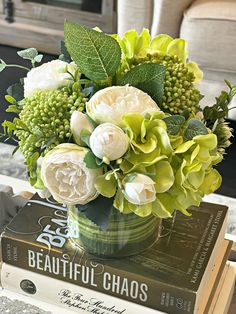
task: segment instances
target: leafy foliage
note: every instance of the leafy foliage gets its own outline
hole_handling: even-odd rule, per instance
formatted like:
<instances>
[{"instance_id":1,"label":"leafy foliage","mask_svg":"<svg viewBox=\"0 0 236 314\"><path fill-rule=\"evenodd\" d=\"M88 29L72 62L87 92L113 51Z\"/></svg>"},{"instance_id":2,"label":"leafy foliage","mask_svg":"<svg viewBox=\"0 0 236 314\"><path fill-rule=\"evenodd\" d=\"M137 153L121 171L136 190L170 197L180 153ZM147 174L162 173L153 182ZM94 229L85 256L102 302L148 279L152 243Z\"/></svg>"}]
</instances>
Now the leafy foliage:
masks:
<instances>
[{"instance_id":1,"label":"leafy foliage","mask_svg":"<svg viewBox=\"0 0 236 314\"><path fill-rule=\"evenodd\" d=\"M119 45L116 40L109 36L103 33L72 22L66 21L64 29L65 35L65 44L68 51L72 58L78 66L82 72L89 78L93 80L105 80L114 75L116 71L119 66L121 58L121 50Z\"/></svg>"},{"instance_id":2,"label":"leafy foliage","mask_svg":"<svg viewBox=\"0 0 236 314\"><path fill-rule=\"evenodd\" d=\"M200 121L196 119L190 119L187 124L187 127L185 131L184 135L187 140L191 140L193 138L198 135L204 135L208 134L208 131L205 125Z\"/></svg>"},{"instance_id":3,"label":"leafy foliage","mask_svg":"<svg viewBox=\"0 0 236 314\"><path fill-rule=\"evenodd\" d=\"M64 41L61 41L61 53L59 57L60 60L65 62L70 63L72 61L71 58L70 54L69 54Z\"/></svg>"},{"instance_id":4,"label":"leafy foliage","mask_svg":"<svg viewBox=\"0 0 236 314\"><path fill-rule=\"evenodd\" d=\"M42 61L43 55L38 53L37 49L33 48L28 48L23 50L17 51L17 54L22 58L28 60L30 60L33 66L35 66L35 63L40 63Z\"/></svg>"},{"instance_id":5,"label":"leafy foliage","mask_svg":"<svg viewBox=\"0 0 236 314\"><path fill-rule=\"evenodd\" d=\"M167 126L168 133L172 135L174 135L178 134L181 128L185 122L185 117L181 115L172 115L174 116L170 116L163 119L165 122Z\"/></svg>"},{"instance_id":6,"label":"leafy foliage","mask_svg":"<svg viewBox=\"0 0 236 314\"><path fill-rule=\"evenodd\" d=\"M12 96L17 102L23 99L24 97L24 86L22 82L20 82L15 84L14 84L10 86L7 90L8 95Z\"/></svg>"},{"instance_id":7,"label":"leafy foliage","mask_svg":"<svg viewBox=\"0 0 236 314\"><path fill-rule=\"evenodd\" d=\"M117 85L124 85L129 84L142 90L150 95L158 104L162 104L162 99L164 92L165 66L158 64L152 64L146 63L148 64L144 64L138 65L126 73L118 80Z\"/></svg>"}]
</instances>

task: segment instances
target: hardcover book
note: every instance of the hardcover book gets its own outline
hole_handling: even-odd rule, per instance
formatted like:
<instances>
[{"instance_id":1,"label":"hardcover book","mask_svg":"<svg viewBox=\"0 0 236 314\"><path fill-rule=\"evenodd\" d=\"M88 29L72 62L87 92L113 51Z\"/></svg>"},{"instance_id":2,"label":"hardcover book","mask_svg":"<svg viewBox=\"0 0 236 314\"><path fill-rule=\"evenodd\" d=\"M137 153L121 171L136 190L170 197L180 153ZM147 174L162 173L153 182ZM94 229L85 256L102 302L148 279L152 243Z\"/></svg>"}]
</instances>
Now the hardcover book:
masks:
<instances>
[{"instance_id":1,"label":"hardcover book","mask_svg":"<svg viewBox=\"0 0 236 314\"><path fill-rule=\"evenodd\" d=\"M172 221L164 220L162 236L152 247L141 254L128 258L112 260L101 260L86 253L74 245L68 233L67 226L67 210L63 207L45 202L34 196L11 222L2 235L2 247L3 261L9 264L58 279L72 283L140 304L151 308L170 313L196 313L207 282L214 267L215 259L224 240L227 218L227 206L206 203L202 203L200 207L194 207L190 209L191 217L185 216L178 212Z\"/></svg>"},{"instance_id":2,"label":"hardcover book","mask_svg":"<svg viewBox=\"0 0 236 314\"><path fill-rule=\"evenodd\" d=\"M1 273L1 284L3 288L13 292L22 294L33 297L35 299L59 306L64 309L83 314L87 313L106 314L116 313L129 314L151 314L164 313L159 311L151 309L135 303L95 291L91 292L91 290L80 286L56 279L27 270L4 263L3 262ZM213 303L213 297L215 297L216 290L223 275L223 270L226 269L226 261L232 246L232 242L225 240L216 259L214 269L204 289L204 295L197 310L197 314L209 313L205 310Z\"/></svg>"}]
</instances>

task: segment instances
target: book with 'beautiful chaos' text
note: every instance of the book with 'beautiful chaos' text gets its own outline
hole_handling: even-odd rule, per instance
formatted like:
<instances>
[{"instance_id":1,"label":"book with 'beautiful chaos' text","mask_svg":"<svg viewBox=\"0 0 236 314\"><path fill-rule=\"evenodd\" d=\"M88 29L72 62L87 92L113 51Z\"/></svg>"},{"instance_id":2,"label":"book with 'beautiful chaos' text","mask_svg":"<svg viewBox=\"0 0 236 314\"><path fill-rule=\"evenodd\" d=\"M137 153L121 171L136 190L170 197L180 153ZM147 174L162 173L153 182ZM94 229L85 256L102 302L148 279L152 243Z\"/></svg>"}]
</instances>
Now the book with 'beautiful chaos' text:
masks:
<instances>
[{"instance_id":1,"label":"book with 'beautiful chaos' text","mask_svg":"<svg viewBox=\"0 0 236 314\"><path fill-rule=\"evenodd\" d=\"M214 268L216 258L223 243L227 220L227 206L207 203L202 203L200 207L192 207L190 211L192 215L190 217L177 213L174 221L164 221L164 231L161 237L152 247L141 254L127 258L114 260L106 260L86 254L83 250L74 246L67 231L67 212L66 208L48 203L34 197L21 210L7 227L2 235L2 256L5 263L57 279L97 291L168 313L196 313L204 293L204 288Z\"/></svg>"},{"instance_id":2,"label":"book with 'beautiful chaos' text","mask_svg":"<svg viewBox=\"0 0 236 314\"><path fill-rule=\"evenodd\" d=\"M58 306L56 314L62 313L64 314L74 312L82 314L90 313L103 314L144 314L156 314L164 312L151 309L135 303L122 299L99 292L71 283L56 279L27 270L4 263L1 270L1 285L6 291L10 291L18 294L17 299L22 294L35 300L46 302L45 305L49 303ZM210 306L214 308L218 300L218 290L222 285L228 264L226 264L229 253L232 246L232 241L225 240L222 245L219 253L216 258L214 268L204 289L204 294L197 310L197 314L210 314L209 310ZM230 301L230 291L229 295L225 295ZM212 311L211 314L220 314Z\"/></svg>"}]
</instances>

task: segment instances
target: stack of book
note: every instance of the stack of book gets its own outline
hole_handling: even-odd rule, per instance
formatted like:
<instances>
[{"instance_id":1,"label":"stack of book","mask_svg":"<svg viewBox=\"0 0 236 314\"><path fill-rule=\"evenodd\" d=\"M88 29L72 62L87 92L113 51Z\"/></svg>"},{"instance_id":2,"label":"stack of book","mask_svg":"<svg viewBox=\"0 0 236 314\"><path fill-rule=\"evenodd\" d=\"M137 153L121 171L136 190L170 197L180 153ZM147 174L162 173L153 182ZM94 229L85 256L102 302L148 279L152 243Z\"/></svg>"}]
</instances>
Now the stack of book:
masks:
<instances>
[{"instance_id":1,"label":"stack of book","mask_svg":"<svg viewBox=\"0 0 236 314\"><path fill-rule=\"evenodd\" d=\"M200 207L192 207L190 211L192 215L188 217L178 212L174 218L163 221L163 230L160 239L150 248L141 254L122 259L110 260L101 259L87 254L78 247L74 246L69 236L67 228L67 213L66 208L45 202L34 196L13 219L3 232L1 241L2 255L1 283L3 288L14 292L18 292L49 303L59 305L63 314L69 311L80 313L111 314L166 313L195 313L200 314L207 313L227 313L234 288L235 276L235 268L232 263L227 261L233 242L224 239L227 222L227 207L203 202Z\"/></svg>"}]
</instances>

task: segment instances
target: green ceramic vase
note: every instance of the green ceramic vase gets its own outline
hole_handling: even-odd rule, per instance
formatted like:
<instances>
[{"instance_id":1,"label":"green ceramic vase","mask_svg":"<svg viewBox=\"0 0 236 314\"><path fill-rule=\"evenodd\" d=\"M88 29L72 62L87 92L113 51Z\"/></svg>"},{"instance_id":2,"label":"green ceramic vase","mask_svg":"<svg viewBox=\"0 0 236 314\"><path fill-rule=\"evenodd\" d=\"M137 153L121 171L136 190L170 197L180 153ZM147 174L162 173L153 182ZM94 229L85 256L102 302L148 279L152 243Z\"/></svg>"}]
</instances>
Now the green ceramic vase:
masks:
<instances>
[{"instance_id":1,"label":"green ceramic vase","mask_svg":"<svg viewBox=\"0 0 236 314\"><path fill-rule=\"evenodd\" d=\"M153 216L144 217L140 217L134 214L122 214L114 208L110 216L108 227L104 230L103 230L79 212L76 206L68 206L68 226L71 239L73 243L91 254L106 258L120 258L137 254L152 246L157 240L160 234L161 226L161 219Z\"/></svg>"}]
</instances>

